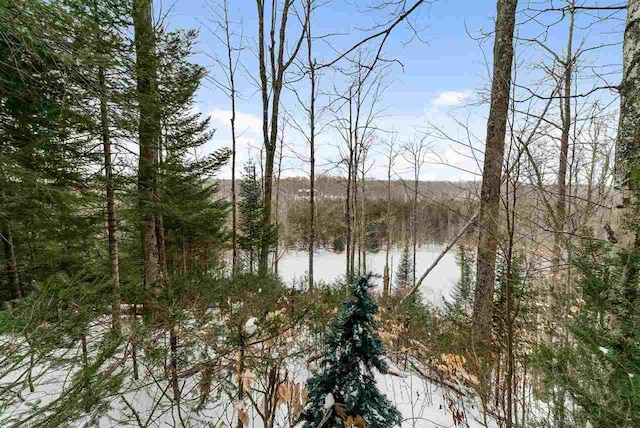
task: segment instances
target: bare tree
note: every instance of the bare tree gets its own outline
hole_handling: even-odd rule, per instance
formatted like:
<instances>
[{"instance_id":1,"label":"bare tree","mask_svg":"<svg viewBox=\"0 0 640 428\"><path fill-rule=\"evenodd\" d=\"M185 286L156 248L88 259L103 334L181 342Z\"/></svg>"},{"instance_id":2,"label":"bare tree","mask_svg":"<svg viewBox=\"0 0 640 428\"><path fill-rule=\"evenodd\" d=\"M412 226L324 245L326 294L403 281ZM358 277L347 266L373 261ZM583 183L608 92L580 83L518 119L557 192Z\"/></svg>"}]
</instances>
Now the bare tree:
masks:
<instances>
[{"instance_id":1,"label":"bare tree","mask_svg":"<svg viewBox=\"0 0 640 428\"><path fill-rule=\"evenodd\" d=\"M392 132L391 136L385 143L387 150L385 153L387 170L387 210L385 219L386 235L385 258L385 264L383 278L383 296L388 297L390 289L390 269L390 256L392 245L393 235L392 226L394 222L394 218L392 210L391 195L391 180L393 168L399 152L396 146L397 133Z\"/></svg>"},{"instance_id":2,"label":"bare tree","mask_svg":"<svg viewBox=\"0 0 640 428\"><path fill-rule=\"evenodd\" d=\"M365 66L367 56L365 52L361 50L358 54L358 59L353 61L353 71L347 76L348 82L348 88L343 92L336 90L332 107L335 117L332 125L340 133L344 146L337 147L340 154L338 165L346 170L346 197L345 201L346 247L346 277L349 282L354 277L356 270L355 250L361 240L362 232L359 221L362 213L362 204L358 215L358 180L363 171L362 163L367 157L363 154L372 143L377 129L373 122L379 117L381 110L379 105L383 92L386 87L385 72L386 68L381 68L374 73ZM362 253L360 249L360 258Z\"/></svg>"},{"instance_id":3,"label":"bare tree","mask_svg":"<svg viewBox=\"0 0 640 428\"><path fill-rule=\"evenodd\" d=\"M224 16L223 25L225 37L224 41L227 49L227 66L226 71L228 86L228 92L231 103L231 116L230 121L231 127L232 149L231 172L232 213L232 272L237 272L239 262L238 261L239 254L238 250L237 233L237 202L236 179L236 161L237 157L236 136L236 71L239 60L239 56L234 59L233 56L234 52L239 52L241 48L235 48L232 44L231 38L232 34L230 27L228 11L228 1L224 0Z\"/></svg>"},{"instance_id":4,"label":"bare tree","mask_svg":"<svg viewBox=\"0 0 640 428\"><path fill-rule=\"evenodd\" d=\"M554 238L555 249L553 263L554 272L558 273L562 251L563 232L566 219L567 201L567 162L569 154L569 140L572 123L571 108L572 82L573 66L576 59L572 54L573 46L573 39L575 20L575 5L573 1L569 1L569 22L568 35L565 59L561 63L563 67L563 93L561 113L561 122L560 153L557 184L557 199L555 220L556 224Z\"/></svg>"},{"instance_id":5,"label":"bare tree","mask_svg":"<svg viewBox=\"0 0 640 428\"><path fill-rule=\"evenodd\" d=\"M215 28L209 28L210 33L221 43L225 50L224 58L213 57L214 61L220 66L224 76L223 81L210 76L211 81L230 98L231 110L230 124L231 128L231 188L232 236L232 273L237 273L239 266L239 258L237 224L238 205L237 200L237 182L236 178L237 160L236 108L238 96L238 92L236 87L237 71L240 64L240 56L243 49L242 40L244 34L235 32L229 16L229 9L228 0L223 0L222 6L218 7L209 3L207 5L214 15ZM238 41L234 41L237 37Z\"/></svg>"},{"instance_id":6,"label":"bare tree","mask_svg":"<svg viewBox=\"0 0 640 428\"><path fill-rule=\"evenodd\" d=\"M316 79L316 63L313 57L312 46L312 38L311 15L314 5L314 0L308 0L307 3L307 31L306 35L307 47L307 60L310 88L310 102L308 110L309 122L309 134L308 138L309 144L310 179L309 196L309 246L308 250L309 254L308 285L309 290L313 289L314 285L314 254L315 232L315 152L316 116L316 100L317 96Z\"/></svg>"},{"instance_id":7,"label":"bare tree","mask_svg":"<svg viewBox=\"0 0 640 428\"><path fill-rule=\"evenodd\" d=\"M272 224L273 174L280 115L280 99L284 85L285 73L295 59L303 43L307 25L308 16L304 18L300 35L296 38L289 58L285 59L285 52L288 40L289 20L295 0L282 0L279 22L277 18L279 2L273 1L271 7L271 18L268 22L269 39L267 40L265 32L265 0L256 0L258 15L258 53L260 84L263 112L263 142L265 154L264 171L264 203L263 226L266 230ZM260 273L264 275L268 272L269 244L266 240L261 249L259 267ZM268 65L270 69L270 78L267 69ZM276 32L278 36L276 41Z\"/></svg>"},{"instance_id":8,"label":"bare tree","mask_svg":"<svg viewBox=\"0 0 640 428\"><path fill-rule=\"evenodd\" d=\"M509 105L511 74L513 58L513 38L517 0L498 0L495 32L490 112L487 123L486 144L484 155L483 177L481 190L477 263L477 282L474 295L473 320L473 343L482 352L487 352L490 346L492 330L493 298L495 279L495 266L499 225L499 209L501 185L501 177L507 117Z\"/></svg>"},{"instance_id":9,"label":"bare tree","mask_svg":"<svg viewBox=\"0 0 640 428\"><path fill-rule=\"evenodd\" d=\"M412 274L412 288L416 283L416 260L418 235L417 234L417 217L419 193L420 174L423 167L427 160L427 157L431 150L431 145L427 138L426 133L419 136L415 136L407 142L402 145L402 155L406 162L410 165L413 176L412 202L412 206L410 228L412 248L413 265Z\"/></svg>"}]
</instances>

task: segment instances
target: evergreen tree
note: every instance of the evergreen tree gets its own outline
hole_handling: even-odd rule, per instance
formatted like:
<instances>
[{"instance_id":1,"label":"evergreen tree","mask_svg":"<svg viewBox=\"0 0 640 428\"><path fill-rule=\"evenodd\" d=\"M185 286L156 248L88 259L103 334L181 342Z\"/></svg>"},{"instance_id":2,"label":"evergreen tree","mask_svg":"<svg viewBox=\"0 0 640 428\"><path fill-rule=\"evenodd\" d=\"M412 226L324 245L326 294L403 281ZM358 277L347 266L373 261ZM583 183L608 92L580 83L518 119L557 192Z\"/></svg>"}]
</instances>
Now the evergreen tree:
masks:
<instances>
[{"instance_id":1,"label":"evergreen tree","mask_svg":"<svg viewBox=\"0 0 640 428\"><path fill-rule=\"evenodd\" d=\"M336 317L326 337L327 349L321 364L321 370L308 381L309 394L308 404L302 416L305 428L314 428L324 422L322 426L326 428L335 428L354 425L375 428L393 427L400 424L401 416L399 412L387 398L377 389L373 371L375 369L382 373L386 372L387 366L382 357L384 350L383 345L377 334L374 316L377 311L377 306L367 290L371 287L369 276L363 276L351 285L352 299L344 303L342 309ZM366 425L359 425L364 421Z\"/></svg>"},{"instance_id":2,"label":"evergreen tree","mask_svg":"<svg viewBox=\"0 0 640 428\"><path fill-rule=\"evenodd\" d=\"M217 197L218 185L212 179L229 158L230 152L226 148L217 150L205 157L193 157L192 153L209 141L213 133L210 129L209 119L199 112L195 112L195 95L206 73L205 68L191 62L197 36L197 31L178 31L161 33L158 42L160 57L159 90L162 108L161 115L162 134L160 150L159 187L162 216L166 235L168 260L173 271L186 273L196 267L193 259L199 258L199 271L207 270L211 252L222 249L226 239L224 225L228 203Z\"/></svg>"},{"instance_id":3,"label":"evergreen tree","mask_svg":"<svg viewBox=\"0 0 640 428\"><path fill-rule=\"evenodd\" d=\"M273 226L265 229L262 219L263 208L264 204L263 189L261 181L257 175L255 164L251 160L244 166L243 179L240 186L240 195L239 209L240 219L239 223L240 231L239 244L241 249L247 252L249 256L249 271L254 273L255 263L259 257L262 246L265 241L269 242L267 249L271 247L277 237L277 232Z\"/></svg>"},{"instance_id":4,"label":"evergreen tree","mask_svg":"<svg viewBox=\"0 0 640 428\"><path fill-rule=\"evenodd\" d=\"M406 294L410 290L412 283L413 273L412 256L409 247L405 246L402 253L396 273L395 280L396 293L402 295Z\"/></svg>"},{"instance_id":5,"label":"evergreen tree","mask_svg":"<svg viewBox=\"0 0 640 428\"><path fill-rule=\"evenodd\" d=\"M80 67L73 58L75 40L83 35L71 14L57 3L18 0L0 5L0 31L3 35L0 41L0 150L0 225L9 281L0 299L11 299L28 292L24 285L43 281L56 274L74 276L82 272L95 278L102 272L97 272L95 236L101 231L95 209L99 199L89 184L94 156L91 152L89 109L90 99Z\"/></svg>"},{"instance_id":6,"label":"evergreen tree","mask_svg":"<svg viewBox=\"0 0 640 428\"><path fill-rule=\"evenodd\" d=\"M640 290L638 276L640 268L640 250L636 248L630 250L617 248L613 245L595 240L586 240L586 244L574 260L579 274L577 285L578 298L568 305L567 312L574 314L567 323L575 342L541 346L534 362L546 372L545 382L551 395L557 395L558 390L569 396L554 397L556 426L585 426L588 420L592 427L640 427ZM571 409L565 406L565 399L578 404L575 414L570 414Z\"/></svg>"},{"instance_id":7,"label":"evergreen tree","mask_svg":"<svg viewBox=\"0 0 640 428\"><path fill-rule=\"evenodd\" d=\"M473 266L473 257L472 250L461 244L457 246L456 255L456 261L460 269L460 278L456 283L451 293L451 298L454 302L445 302L446 306L452 314L459 315L467 314L471 309L473 301L473 285L475 280Z\"/></svg>"}]
</instances>

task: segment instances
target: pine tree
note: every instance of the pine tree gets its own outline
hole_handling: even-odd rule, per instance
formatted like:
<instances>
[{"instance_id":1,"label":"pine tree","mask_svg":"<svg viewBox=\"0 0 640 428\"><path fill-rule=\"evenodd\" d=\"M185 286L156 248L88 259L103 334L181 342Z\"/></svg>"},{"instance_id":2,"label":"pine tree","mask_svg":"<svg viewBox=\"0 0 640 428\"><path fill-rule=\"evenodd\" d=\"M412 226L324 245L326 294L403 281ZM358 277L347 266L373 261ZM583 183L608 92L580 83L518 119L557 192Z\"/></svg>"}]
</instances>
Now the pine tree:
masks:
<instances>
[{"instance_id":1,"label":"pine tree","mask_svg":"<svg viewBox=\"0 0 640 428\"><path fill-rule=\"evenodd\" d=\"M0 62L0 226L9 282L0 299L12 299L29 292L25 285L43 281L56 274L72 276L82 272L90 276L102 274L97 271L95 237L101 229L94 208L99 199L89 184L92 159L90 137L88 133L90 95L85 87L82 72L72 59L74 43L82 34L72 16L58 4L40 1L14 1L0 5L0 32L4 35L0 41Z\"/></svg>"},{"instance_id":2,"label":"pine tree","mask_svg":"<svg viewBox=\"0 0 640 428\"><path fill-rule=\"evenodd\" d=\"M572 344L562 343L542 346L535 358L536 365L543 368L547 387L554 400L556 427L562 423L572 426L585 426L588 420L593 427L640 427L640 291L638 273L640 269L640 249L623 249L601 241L586 240L585 245L573 260L578 271L577 290L578 298L568 305L567 312L573 315L566 321L574 339ZM566 400L577 404L575 415L571 413L571 408L565 406ZM564 396L558 396L557 391L562 391Z\"/></svg>"},{"instance_id":3,"label":"pine tree","mask_svg":"<svg viewBox=\"0 0 640 428\"><path fill-rule=\"evenodd\" d=\"M456 257L456 261L460 269L460 278L456 283L451 293L452 303L446 302L447 308L453 313L459 315L468 313L471 309L473 301L473 285L475 280L473 268L473 255L471 249L461 244L457 246Z\"/></svg>"},{"instance_id":4,"label":"pine tree","mask_svg":"<svg viewBox=\"0 0 640 428\"><path fill-rule=\"evenodd\" d=\"M326 428L335 428L354 425L375 428L383 428L399 425L401 418L400 413L386 397L377 389L373 371L375 369L384 374L387 370L387 365L382 358L384 351L383 345L376 331L374 316L378 308L368 291L371 286L369 276L363 276L351 285L352 299L344 303L342 309L336 317L326 337L327 349L321 364L321 370L308 381L309 401L302 416L305 428L315 428L323 422L322 426Z\"/></svg>"},{"instance_id":5,"label":"pine tree","mask_svg":"<svg viewBox=\"0 0 640 428\"><path fill-rule=\"evenodd\" d=\"M218 184L210 180L228 160L230 153L226 148L217 150L207 156L194 158L192 154L210 140L213 133L210 129L209 119L199 112L194 112L195 95L206 73L205 68L189 61L194 52L197 31L178 31L160 33L158 45L160 55L159 92L162 106L161 115L162 138L160 147L159 188L162 218L166 236L166 246L168 262L172 271L185 273L197 266L201 272L207 270L211 253L222 248L226 240L224 225L228 204L216 196ZM198 266L193 262L197 257L200 262Z\"/></svg>"},{"instance_id":6,"label":"pine tree","mask_svg":"<svg viewBox=\"0 0 640 428\"><path fill-rule=\"evenodd\" d=\"M262 217L264 201L263 192L263 187L257 174L255 164L250 160L244 167L243 175L243 179L240 186L240 199L239 208L240 220L239 224L240 228L240 235L239 242L240 248L248 253L249 257L249 271L254 272L255 265L265 240L272 242L277 235L272 227L265 229ZM271 247L270 243L267 247Z\"/></svg>"},{"instance_id":7,"label":"pine tree","mask_svg":"<svg viewBox=\"0 0 640 428\"><path fill-rule=\"evenodd\" d=\"M395 281L396 293L401 295L405 295L411 288L413 275L413 271L412 256L409 247L405 246L403 250L396 274Z\"/></svg>"}]
</instances>

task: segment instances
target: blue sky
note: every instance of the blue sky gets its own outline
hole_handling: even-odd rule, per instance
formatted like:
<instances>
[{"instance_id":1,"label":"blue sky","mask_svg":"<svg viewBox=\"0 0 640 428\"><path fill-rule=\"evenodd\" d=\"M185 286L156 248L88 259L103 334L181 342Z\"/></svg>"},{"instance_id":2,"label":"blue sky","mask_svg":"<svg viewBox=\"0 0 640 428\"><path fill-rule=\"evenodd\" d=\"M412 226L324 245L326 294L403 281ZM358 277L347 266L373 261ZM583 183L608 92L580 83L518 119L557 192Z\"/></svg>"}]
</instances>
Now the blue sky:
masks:
<instances>
[{"instance_id":1,"label":"blue sky","mask_svg":"<svg viewBox=\"0 0 640 428\"><path fill-rule=\"evenodd\" d=\"M419 41L412 28L404 24L395 29L385 47L385 56L400 61L402 66L394 65L388 76L390 83L383 96L384 111L376 122L381 127L398 131L400 141L406 140L431 122L456 138L467 134L451 117L465 122L476 137L475 144L481 147L486 119L486 105L471 105L489 85L492 39L488 38L483 44L472 38L493 30L496 0L439 0L421 7L411 19L412 27L418 29ZM240 131L239 162L258 155L255 147L260 147L261 107L259 94L251 79L257 77L256 42L257 19L255 0L228 0L230 16L236 31L242 30L244 49L241 59L244 69L238 79L240 98L237 108ZM320 41L314 44L315 56L322 62L334 57L334 51L351 45L367 33L364 29L384 20L384 14L379 11L368 13L363 9L371 0L333 0L318 9L314 17L314 34L339 34L330 38L333 50ZM199 53L194 60L207 66L211 76L220 77L220 71L211 56L226 54L224 48L211 33L210 28L214 28L212 8L219 7L222 0L178 0L172 3L156 2L156 14L165 13L169 28L200 28ZM594 50L585 56L585 64L610 64L611 80L617 84L616 66L620 63L621 49L621 20L609 20L602 24L588 25L594 21L593 15L578 20L579 26L576 32L576 46L584 40L585 44L612 43L607 48ZM208 151L231 144L228 122L230 106L228 98L212 84L205 82L198 95L198 109L212 117L212 124L217 130L213 140L203 150ZM306 153L304 139L293 130L286 130L288 144L284 175L305 175L307 167L300 159ZM476 163L461 154L465 150L441 138L432 138L433 150L446 162L467 170L477 169ZM544 22L550 23L558 17L547 14L532 22L527 20L533 13L524 9L538 7L539 2L520 1L519 32L522 37L541 36ZM548 60L541 48L524 43L517 51L522 67L521 80L536 79L539 75L536 65ZM336 137L329 128L318 139L318 161L321 170L330 170L331 162L337 158ZM474 178L474 174L464 174L458 169L439 164L434 157L422 175L423 179L457 180ZM558 24L547 33L545 42L555 50L562 50L566 39L566 25ZM382 178L384 174L384 158L374 150L370 174L374 178ZM283 95L283 107L294 114L298 108L290 92ZM336 77L327 72L321 79L321 85L331 85ZM407 168L400 159L396 172L402 176ZM294 25L291 30L292 37L299 30ZM597 95L610 99L611 95Z\"/></svg>"}]
</instances>

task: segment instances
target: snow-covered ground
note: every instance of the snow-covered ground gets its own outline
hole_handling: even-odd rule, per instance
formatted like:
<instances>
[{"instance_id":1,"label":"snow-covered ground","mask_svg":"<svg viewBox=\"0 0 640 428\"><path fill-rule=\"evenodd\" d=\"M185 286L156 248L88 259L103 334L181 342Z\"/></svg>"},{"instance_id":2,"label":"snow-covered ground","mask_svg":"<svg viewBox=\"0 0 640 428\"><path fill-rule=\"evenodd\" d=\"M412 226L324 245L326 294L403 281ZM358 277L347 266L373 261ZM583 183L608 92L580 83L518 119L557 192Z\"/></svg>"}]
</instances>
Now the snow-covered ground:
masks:
<instances>
[{"instance_id":1,"label":"snow-covered ground","mask_svg":"<svg viewBox=\"0 0 640 428\"><path fill-rule=\"evenodd\" d=\"M72 405L82 399L82 394L76 396L78 383L72 380L79 370L81 349L79 345L70 349L53 351L58 360L54 366L49 362L33 367L33 392L26 380L24 368L0 379L0 390L7 394L7 387L11 385L13 402L0 410L0 426L15 427L67 426L74 427L203 427L235 427L239 408L246 412L249 427L262 428L264 424L256 406L261 406L263 395L256 391L267 390L264 377L247 371L245 377L252 392L252 400L247 399L240 405L234 397L238 387L235 383L234 366L237 353L222 355L208 354L209 361L215 361L213 381L208 386L210 394L201 407L201 370L179 377L180 405L176 404L168 374L160 360L152 363L143 356L143 349L138 350L140 376L138 380L132 379L132 362L130 357L122 361L123 349L96 370L103 377L124 375L122 386L113 391L98 388L95 392L104 399L105 411L94 418L81 416L68 425L51 424L57 413L63 412L64 407L47 407L61 396L66 396L67 405ZM418 372L391 364L390 374L376 376L377 386L399 409L403 417L402 427L416 427L435 428L458 426L476 428L483 427L479 402L471 390L453 382L454 389L423 379ZM311 375L315 363L309 363L308 356L297 353L298 346L303 346L299 336L292 336L291 340L285 339L283 352L293 355L282 362L280 373L286 373L290 394L277 407L274 427L291 428L293 402L297 396L299 405L304 402L304 384ZM91 363L96 358L102 334L108 327L108 320L102 318L92 327L88 345ZM260 357L272 351L258 339L257 344L247 347L246 356ZM196 366L203 350L195 345L186 357L191 367ZM454 425L454 410L463 416L464 424ZM157 336L158 343L166 348L165 336ZM29 419L32 414L40 412L40 417ZM455 390L464 392L466 396L459 395ZM496 427L491 421L488 427ZM429 370L423 367L423 374ZM4 394L3 401L9 397Z\"/></svg>"},{"instance_id":2,"label":"snow-covered ground","mask_svg":"<svg viewBox=\"0 0 640 428\"><path fill-rule=\"evenodd\" d=\"M255 392L253 400L246 400L241 404L235 400L235 353L225 356L207 355L208 361L216 361L215 373L210 386L210 394L204 405L200 406L202 376L199 370L179 379L181 393L180 406L176 405L166 369L159 362L145 364L144 349L137 349L140 374L138 381L133 379L130 347L127 358L119 361L126 349L120 349L118 357L104 363L97 371L115 376L123 374L123 385L112 393L105 391L105 411L94 419L82 417L69 426L79 427L235 427L239 408L246 412L249 426L259 428L265 426L255 405L260 406L261 395ZM459 385L455 388L468 394L463 397L452 389L422 378L417 372L393 366L392 374L378 374L376 378L378 387L403 414L402 427L416 427L435 428L461 426L482 427L480 406L472 391ZM0 409L0 426L13 426L15 422L41 411L43 416L56 413L56 407L47 410L47 406L62 395L73 394L73 375L79 371L81 349L80 344L64 351L55 351L58 359L55 366L48 363L41 365L35 364L32 371L34 391L30 391L29 385L24 376L26 363L21 364L23 369L0 378L0 391L10 386L16 397L9 406ZM422 291L426 301L439 303L448 296L460 273L451 252L443 258L424 283ZM344 255L320 251L315 258L315 274L318 281L332 282L343 274ZM305 252L291 252L281 259L279 269L282 279L291 283L299 279L306 273L308 258ZM285 365L289 386L297 388L302 403L302 390L313 369L302 356L286 359ZM417 251L418 276L426 269L440 253L441 246L424 246ZM97 320L91 331L89 342L90 361L94 360L102 334L110 325L107 319ZM278 407L274 421L274 427L291 427L291 403L282 402ZM384 252L368 255L367 266L374 274L382 274L385 259ZM201 344L189 348L188 365L196 366L203 350ZM256 390L265 389L261 377L252 374L250 382ZM464 416L463 425L454 425L453 410ZM394 271L400 258L401 250L395 249L392 255ZM33 422L19 425L29 427L41 426L43 419L37 418ZM159 341L167 341L166 337L159 337ZM166 349L168 344L162 343L161 348ZM260 352L257 348L246 352ZM198 332L191 331L195 338Z\"/></svg>"},{"instance_id":3,"label":"snow-covered ground","mask_svg":"<svg viewBox=\"0 0 640 428\"><path fill-rule=\"evenodd\" d=\"M113 396L109 403L112 409L95 421L83 417L69 426L76 427L189 427L236 427L236 402L223 394L215 398L215 389L208 404L203 409L197 409L198 397L197 378L180 384L185 392L180 410L171 399L171 388L166 381L157 381L148 373L137 381L129 380L128 392ZM426 381L413 374L399 372L392 375L380 375L376 377L378 387L399 409L403 417L402 428L414 427L435 428L460 426L474 428L483 427L478 400L462 397L450 390ZM23 404L0 412L0 426L13 426L8 419L24 412L23 419L30 412L46 406L63 390L68 374L65 370L53 370L38 382L35 392L31 393L26 389L22 391ZM264 428L263 420L253 405L245 404L244 408L247 414L250 427ZM282 403L278 408L273 427L291 427L287 419L288 403ZM292 381L302 385L311 373L292 364L289 370L296 376ZM465 424L455 426L451 408L452 404L457 409L463 411ZM26 423L19 426L33 427L40 426L40 421L33 424ZM490 421L489 427L497 426Z\"/></svg>"},{"instance_id":4,"label":"snow-covered ground","mask_svg":"<svg viewBox=\"0 0 640 428\"><path fill-rule=\"evenodd\" d=\"M422 291L425 301L438 304L442 302L442 297L448 297L453 286L459 278L459 268L456 263L454 250L450 250L440 261L436 267L425 280L422 286ZM345 253L336 253L322 250L315 253L314 261L314 280L330 283L334 281L344 274L345 264ZM308 253L301 251L291 251L282 257L279 262L279 273L283 280L289 283L300 279L308 272ZM417 273L418 277L427 269L438 256L444 247L437 245L425 245L417 249L416 256ZM367 253L367 269L373 273L382 276L385 262L385 251L380 251L376 253ZM401 256L402 249L394 249L391 255L392 273L394 275ZM377 279L378 283L381 283L381 279Z\"/></svg>"}]
</instances>

